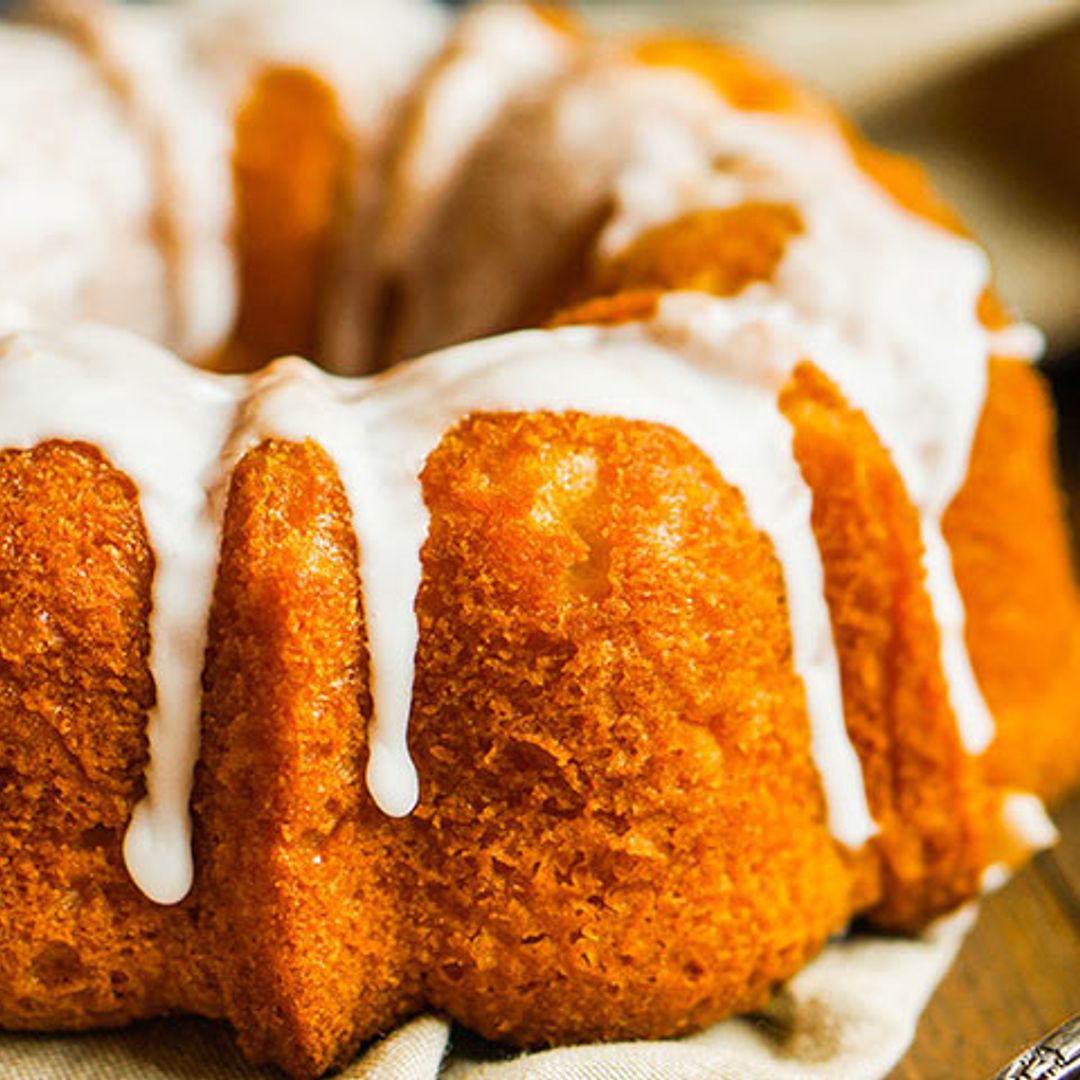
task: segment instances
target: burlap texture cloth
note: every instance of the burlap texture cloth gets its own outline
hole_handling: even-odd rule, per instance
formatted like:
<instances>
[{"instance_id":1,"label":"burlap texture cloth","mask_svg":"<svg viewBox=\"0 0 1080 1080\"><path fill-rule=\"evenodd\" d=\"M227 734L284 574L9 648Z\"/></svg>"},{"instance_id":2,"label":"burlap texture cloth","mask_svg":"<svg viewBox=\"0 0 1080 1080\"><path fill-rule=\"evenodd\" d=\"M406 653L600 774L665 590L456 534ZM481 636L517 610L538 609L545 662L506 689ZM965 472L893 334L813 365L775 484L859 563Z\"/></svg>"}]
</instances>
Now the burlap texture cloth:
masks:
<instances>
[{"instance_id":1,"label":"burlap texture cloth","mask_svg":"<svg viewBox=\"0 0 1080 1080\"><path fill-rule=\"evenodd\" d=\"M417 1018L369 1050L341 1074L344 1080L674 1080L881 1080L910 1046L921 1011L954 958L975 916L972 907L939 922L917 940L857 935L835 943L785 987L761 1014L727 1021L699 1034L678 1040L586 1046L513 1056L472 1038L436 1015ZM269 1080L279 1074L245 1065L224 1026L191 1020L170 1020L141 1025L127 1031L81 1036L0 1035L0 1076L5 1080Z\"/></svg>"}]
</instances>

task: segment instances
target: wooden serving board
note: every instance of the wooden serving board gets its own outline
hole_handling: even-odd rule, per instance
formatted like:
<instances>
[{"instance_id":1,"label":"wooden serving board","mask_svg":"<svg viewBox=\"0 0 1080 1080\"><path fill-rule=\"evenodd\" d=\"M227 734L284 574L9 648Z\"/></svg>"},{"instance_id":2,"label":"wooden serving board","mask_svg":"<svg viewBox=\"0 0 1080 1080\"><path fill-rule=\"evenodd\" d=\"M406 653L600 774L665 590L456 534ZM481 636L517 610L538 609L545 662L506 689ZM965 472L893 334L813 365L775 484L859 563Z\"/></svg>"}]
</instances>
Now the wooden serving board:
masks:
<instances>
[{"instance_id":1,"label":"wooden serving board","mask_svg":"<svg viewBox=\"0 0 1080 1080\"><path fill-rule=\"evenodd\" d=\"M1061 831L1061 841L1055 850L1040 855L1003 889L982 902L979 919L954 966L934 996L922 1020L913 1048L891 1075L889 1080L990 1080L999 1069L1031 1043L1080 1010L1080 797L1073 798L1053 813Z\"/></svg>"}]
</instances>

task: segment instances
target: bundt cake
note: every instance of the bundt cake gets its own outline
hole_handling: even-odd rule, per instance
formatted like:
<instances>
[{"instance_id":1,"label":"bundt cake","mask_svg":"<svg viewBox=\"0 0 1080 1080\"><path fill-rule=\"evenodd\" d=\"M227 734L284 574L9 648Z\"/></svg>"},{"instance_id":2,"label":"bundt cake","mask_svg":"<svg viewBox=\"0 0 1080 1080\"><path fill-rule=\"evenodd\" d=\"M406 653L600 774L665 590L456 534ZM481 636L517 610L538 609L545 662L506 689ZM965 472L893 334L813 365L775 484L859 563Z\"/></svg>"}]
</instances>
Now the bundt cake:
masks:
<instances>
[{"instance_id":1,"label":"bundt cake","mask_svg":"<svg viewBox=\"0 0 1080 1080\"><path fill-rule=\"evenodd\" d=\"M307 1079L345 1061L358 1045L426 1006L513 1046L675 1035L756 1006L857 916L886 931L913 931L960 904L1053 837L1040 800L1060 795L1080 772L1075 726L1080 613L1055 479L1050 406L1032 366L1039 335L1013 319L991 288L987 259L913 166L870 146L827 105L750 57L690 39L596 42L558 11L482 6L449 29L422 4L199 3L154 9L53 8L46 23L0 29L0 93L9 141L0 159L0 249L22 272L6 283L0 392L0 1026L79 1030L183 1011L230 1022L246 1055ZM234 370L306 348L337 375L290 357L248 374L207 373L186 360Z\"/></svg>"}]
</instances>

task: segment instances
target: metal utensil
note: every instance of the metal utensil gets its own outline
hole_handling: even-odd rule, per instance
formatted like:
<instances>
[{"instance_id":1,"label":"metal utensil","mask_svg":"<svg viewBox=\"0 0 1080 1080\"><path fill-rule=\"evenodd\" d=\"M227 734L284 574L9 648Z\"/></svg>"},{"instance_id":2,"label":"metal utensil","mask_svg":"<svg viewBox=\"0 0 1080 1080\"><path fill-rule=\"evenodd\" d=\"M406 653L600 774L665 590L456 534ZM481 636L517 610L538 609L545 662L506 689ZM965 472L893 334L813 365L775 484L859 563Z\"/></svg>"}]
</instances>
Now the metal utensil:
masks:
<instances>
[{"instance_id":1,"label":"metal utensil","mask_svg":"<svg viewBox=\"0 0 1080 1080\"><path fill-rule=\"evenodd\" d=\"M1054 1030L1022 1054L997 1074L994 1080L1077 1080L1080 1076L1080 1014Z\"/></svg>"}]
</instances>

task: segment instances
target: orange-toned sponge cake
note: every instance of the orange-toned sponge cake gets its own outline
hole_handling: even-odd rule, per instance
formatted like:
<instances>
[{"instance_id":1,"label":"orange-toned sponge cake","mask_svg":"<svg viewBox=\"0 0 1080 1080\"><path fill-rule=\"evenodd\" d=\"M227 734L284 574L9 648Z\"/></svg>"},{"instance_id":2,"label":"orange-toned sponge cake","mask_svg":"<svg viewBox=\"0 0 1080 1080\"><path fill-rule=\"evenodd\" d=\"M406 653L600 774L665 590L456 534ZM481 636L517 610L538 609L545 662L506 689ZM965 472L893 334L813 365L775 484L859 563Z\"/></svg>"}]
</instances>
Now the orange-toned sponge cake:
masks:
<instances>
[{"instance_id":1,"label":"orange-toned sponge cake","mask_svg":"<svg viewBox=\"0 0 1080 1080\"><path fill-rule=\"evenodd\" d=\"M242 378L203 374L123 333L89 326L21 331L0 342L0 1025L17 1029L84 1029L182 1011L229 1021L249 1058L315 1078L409 1015L433 1007L486 1036L519 1046L676 1035L757 1006L856 916L888 930L912 931L977 894L987 873L1016 865L1053 834L1036 798L1060 795L1076 777L1074 674L1080 619L1054 475L1051 410L1026 357L1035 343L990 294L986 261L915 174L860 144L825 108L754 62L690 42L608 47L569 33L556 64L500 100L484 130L456 143L455 166L416 204L379 197L417 227L409 244L379 250L384 306L370 343L393 350L441 325L447 337L535 303L552 325L449 349L368 380L335 380L294 359ZM540 220L553 230L488 310L465 308L421 259L491 255L495 269L527 259ZM568 172L595 118L619 125L600 168ZM524 146L540 132L536 158L573 190L564 207L520 166ZM421 160L417 101L407 111L398 164ZM466 222L483 223L467 253L448 241ZM461 287L482 298L490 266ZM445 85L445 56L420 88ZM499 184L485 215L481 176ZM512 215L515 192L540 218Z\"/></svg>"}]
</instances>

